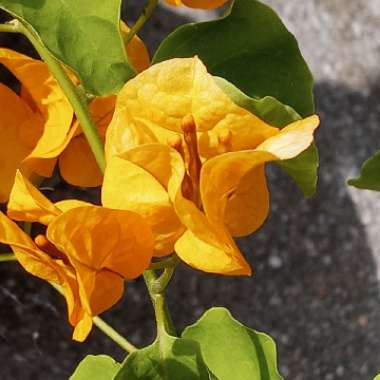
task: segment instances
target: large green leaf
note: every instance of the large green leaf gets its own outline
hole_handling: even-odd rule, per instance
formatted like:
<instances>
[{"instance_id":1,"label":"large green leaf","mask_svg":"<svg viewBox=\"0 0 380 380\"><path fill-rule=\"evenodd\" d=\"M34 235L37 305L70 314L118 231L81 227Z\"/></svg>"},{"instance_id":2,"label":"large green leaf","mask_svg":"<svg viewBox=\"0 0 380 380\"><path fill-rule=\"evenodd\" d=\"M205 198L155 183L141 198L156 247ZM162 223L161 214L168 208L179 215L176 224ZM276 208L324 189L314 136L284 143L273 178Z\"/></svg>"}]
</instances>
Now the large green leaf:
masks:
<instances>
[{"instance_id":1,"label":"large green leaf","mask_svg":"<svg viewBox=\"0 0 380 380\"><path fill-rule=\"evenodd\" d=\"M300 115L305 116L311 115L314 111L312 88L313 84L311 74L301 54L296 40L283 24L280 19L272 9L256 0L235 0L229 13L221 19L204 23L190 24L180 27L165 39L154 56L153 63L176 57L187 57L198 55L212 74L227 79L251 97L273 96L281 102L294 108Z\"/></svg>"},{"instance_id":2,"label":"large green leaf","mask_svg":"<svg viewBox=\"0 0 380 380\"><path fill-rule=\"evenodd\" d=\"M95 95L105 96L118 91L128 79L134 75L134 71L128 62L119 29L120 12L121 0L0 0L0 7L27 24L36 32L44 44L54 56L67 65L76 73L85 89Z\"/></svg>"},{"instance_id":3,"label":"large green leaf","mask_svg":"<svg viewBox=\"0 0 380 380\"><path fill-rule=\"evenodd\" d=\"M218 85L229 97L232 101L241 107L246 109L271 125L281 128L301 118L296 111L289 106L283 104L273 97L269 96L255 99L248 96L233 85L223 78L215 77L215 81ZM285 170L290 175L300 188L305 196L309 196L313 195L316 189L317 181L317 173L319 162L318 151L313 143L309 148L298 156L290 160L279 162L276 163Z\"/></svg>"},{"instance_id":4,"label":"large green leaf","mask_svg":"<svg viewBox=\"0 0 380 380\"><path fill-rule=\"evenodd\" d=\"M186 328L181 337L190 339L199 342L204 360L210 371L220 380L229 380L233 379L246 380L281 380L283 379L278 372L276 362L276 349L274 341L267 335L255 331L246 327L234 319L226 308L212 308L205 313L194 325Z\"/></svg>"},{"instance_id":5,"label":"large green leaf","mask_svg":"<svg viewBox=\"0 0 380 380\"><path fill-rule=\"evenodd\" d=\"M379 374L373 379L376 380L380 380L380 374Z\"/></svg>"},{"instance_id":6,"label":"large green leaf","mask_svg":"<svg viewBox=\"0 0 380 380\"><path fill-rule=\"evenodd\" d=\"M190 380L210 380L207 368L203 362L200 352L198 343L187 339L177 338L167 335L165 335L151 345L129 355L123 364L121 369L115 378L115 380Z\"/></svg>"},{"instance_id":7,"label":"large green leaf","mask_svg":"<svg viewBox=\"0 0 380 380\"><path fill-rule=\"evenodd\" d=\"M348 184L354 186L358 188L365 189L380 191L380 150L375 153L375 154L365 161L361 169L360 176L357 178L348 180Z\"/></svg>"},{"instance_id":8,"label":"large green leaf","mask_svg":"<svg viewBox=\"0 0 380 380\"><path fill-rule=\"evenodd\" d=\"M104 355L100 355L96 356L92 355L88 355L82 360L73 374L70 378L70 380L112 380L120 368L120 364L114 361L111 357Z\"/></svg>"}]
</instances>

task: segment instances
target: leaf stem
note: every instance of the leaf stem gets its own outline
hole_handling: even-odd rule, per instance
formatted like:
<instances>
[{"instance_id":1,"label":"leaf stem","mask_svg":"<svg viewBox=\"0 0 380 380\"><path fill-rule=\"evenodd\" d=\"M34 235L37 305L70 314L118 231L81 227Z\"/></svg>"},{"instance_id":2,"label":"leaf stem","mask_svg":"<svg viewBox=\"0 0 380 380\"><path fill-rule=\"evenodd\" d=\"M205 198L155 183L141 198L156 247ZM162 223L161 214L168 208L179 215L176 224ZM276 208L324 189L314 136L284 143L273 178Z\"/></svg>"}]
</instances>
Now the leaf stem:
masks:
<instances>
[{"instance_id":1,"label":"leaf stem","mask_svg":"<svg viewBox=\"0 0 380 380\"><path fill-rule=\"evenodd\" d=\"M127 352L130 353L137 351L137 348L125 338L98 316L93 317L93 322L101 331L122 348ZM62 287L56 283L50 282L51 286L60 293L60 294L64 296L64 292Z\"/></svg>"},{"instance_id":2,"label":"leaf stem","mask_svg":"<svg viewBox=\"0 0 380 380\"><path fill-rule=\"evenodd\" d=\"M92 118L87 105L87 99L80 93L67 75L62 66L43 45L38 36L25 25L18 20L12 20L11 22L0 25L0 32L21 33L29 40L45 63L47 64L51 73L57 81L63 91L71 104L92 151L99 166L100 170L104 173L105 165L104 147L98 134L96 126Z\"/></svg>"},{"instance_id":3,"label":"leaf stem","mask_svg":"<svg viewBox=\"0 0 380 380\"><path fill-rule=\"evenodd\" d=\"M176 336L176 331L168 309L165 299L164 292L164 288L159 292L155 292L154 285L157 280L155 272L151 270L146 270L143 275L154 309L157 328L157 334L159 339L165 333L171 335Z\"/></svg>"},{"instance_id":4,"label":"leaf stem","mask_svg":"<svg viewBox=\"0 0 380 380\"><path fill-rule=\"evenodd\" d=\"M16 256L12 253L1 253L0 256L0 262L6 262L13 261L17 261L17 260Z\"/></svg>"},{"instance_id":5,"label":"leaf stem","mask_svg":"<svg viewBox=\"0 0 380 380\"><path fill-rule=\"evenodd\" d=\"M158 3L158 0L149 0L148 4L146 5L141 14L129 32L124 38L124 43L127 45L132 39L140 30L143 26L149 19L153 13Z\"/></svg>"}]
</instances>

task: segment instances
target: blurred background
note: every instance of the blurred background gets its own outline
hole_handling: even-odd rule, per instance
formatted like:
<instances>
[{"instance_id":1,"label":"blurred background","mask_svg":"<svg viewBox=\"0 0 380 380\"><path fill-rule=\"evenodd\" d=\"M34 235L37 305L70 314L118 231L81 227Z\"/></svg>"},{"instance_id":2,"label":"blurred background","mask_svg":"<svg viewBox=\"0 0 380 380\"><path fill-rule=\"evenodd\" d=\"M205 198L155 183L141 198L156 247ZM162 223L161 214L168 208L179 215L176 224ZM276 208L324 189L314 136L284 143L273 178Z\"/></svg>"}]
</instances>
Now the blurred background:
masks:
<instances>
[{"instance_id":1,"label":"blurred background","mask_svg":"<svg viewBox=\"0 0 380 380\"><path fill-rule=\"evenodd\" d=\"M380 298L379 294L380 242L380 194L347 187L346 179L357 174L361 163L380 146L380 0L267 0L298 39L301 49L315 77L315 94L317 109L322 121L317 137L321 158L320 178L317 195L306 201L290 179L274 167L268 168L271 196L271 214L264 227L253 236L238 241L255 271L253 278L226 278L199 273L182 266L168 288L168 299L174 320L179 330L196 319L209 307L219 305L228 307L236 318L251 327L268 333L276 340L280 373L288 380L329 380L342 379L371 380L380 370ZM28 275L16 263L0 264L0 380L66 380L84 355L106 353L122 361L123 353L108 339L95 329L85 344L72 342L63 299L48 285ZM139 346L151 343L155 332L151 307L142 281L138 280L127 285L124 300L104 315L104 319ZM181 24L215 17L218 13L172 8L162 5L140 34L153 52L165 35ZM131 24L142 9L141 0L128 0L123 9L123 18ZM27 43L20 37L0 35L0 46L17 46L20 51L30 51ZM69 197L70 193L58 176L49 182L57 188L56 198ZM77 194L86 199L94 199L98 193L79 190ZM13 80L1 70L1 81Z\"/></svg>"}]
</instances>

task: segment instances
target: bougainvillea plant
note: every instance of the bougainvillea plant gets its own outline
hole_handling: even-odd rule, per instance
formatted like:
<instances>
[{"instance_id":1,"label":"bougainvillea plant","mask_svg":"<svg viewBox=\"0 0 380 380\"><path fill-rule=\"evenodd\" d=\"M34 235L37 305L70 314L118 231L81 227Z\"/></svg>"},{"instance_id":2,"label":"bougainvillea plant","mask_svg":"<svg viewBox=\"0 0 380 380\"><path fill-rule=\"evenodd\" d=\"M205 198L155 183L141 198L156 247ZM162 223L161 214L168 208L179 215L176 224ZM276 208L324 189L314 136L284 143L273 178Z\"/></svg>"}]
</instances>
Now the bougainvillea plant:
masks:
<instances>
[{"instance_id":1,"label":"bougainvillea plant","mask_svg":"<svg viewBox=\"0 0 380 380\"><path fill-rule=\"evenodd\" d=\"M5 205L6 213L0 213L0 241L13 252L0 254L0 261L16 261L30 274L47 281L65 297L74 340L84 342L94 324L126 351L126 358L121 364L106 355L86 356L71 376L72 380L242 379L279 380L275 343L269 336L246 327L233 318L227 308L217 307L206 311L200 319L180 333L174 328L165 299L165 290L177 266L186 265L200 271L228 276L249 276L254 272L233 238L251 234L264 224L269 208L269 195L265 173L265 164L277 164L293 179L305 196L311 196L316 191L318 156L313 140L320 119L314 113L312 77L294 38L270 8L256 0L167 0L165 5L209 9L225 6L223 16L213 21L181 26L164 39L152 58L137 34L155 10L159 0L150 0L133 26L129 28L120 18L121 0L0 0L0 7L14 19L0 26L0 32L24 34L41 58L34 59L13 50L0 48L0 63L18 79L21 88L18 92L0 83L0 201ZM158 336L150 346L138 349L98 316L120 300L128 281L143 275L155 312ZM101 186L101 206L75 199L52 202L40 190L43 179L52 176L56 167L71 186L92 187ZM30 228L36 222L39 229Z\"/></svg>"}]
</instances>

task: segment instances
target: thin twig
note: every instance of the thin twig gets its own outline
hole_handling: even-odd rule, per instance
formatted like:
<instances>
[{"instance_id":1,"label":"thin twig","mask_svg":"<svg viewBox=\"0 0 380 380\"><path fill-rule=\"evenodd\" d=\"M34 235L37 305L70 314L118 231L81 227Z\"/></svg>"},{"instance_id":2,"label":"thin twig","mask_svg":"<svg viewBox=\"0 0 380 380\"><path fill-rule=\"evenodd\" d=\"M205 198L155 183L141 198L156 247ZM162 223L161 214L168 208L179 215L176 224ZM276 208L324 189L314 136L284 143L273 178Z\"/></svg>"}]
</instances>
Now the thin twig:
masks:
<instances>
[{"instance_id":1,"label":"thin twig","mask_svg":"<svg viewBox=\"0 0 380 380\"><path fill-rule=\"evenodd\" d=\"M17 260L16 256L12 253L0 253L0 262L4 262L17 261Z\"/></svg>"},{"instance_id":2,"label":"thin twig","mask_svg":"<svg viewBox=\"0 0 380 380\"><path fill-rule=\"evenodd\" d=\"M158 0L149 0L148 4L146 6L132 28L131 28L129 32L124 38L124 42L127 46L132 39L141 29L146 22L148 21L156 7L158 3Z\"/></svg>"},{"instance_id":3,"label":"thin twig","mask_svg":"<svg viewBox=\"0 0 380 380\"><path fill-rule=\"evenodd\" d=\"M131 353L138 350L134 345L121 335L107 323L104 320L97 316L93 317L93 322L101 331L122 348L127 352ZM55 283L50 282L51 286L55 289L62 295L64 296L64 292L61 286Z\"/></svg>"}]
</instances>

